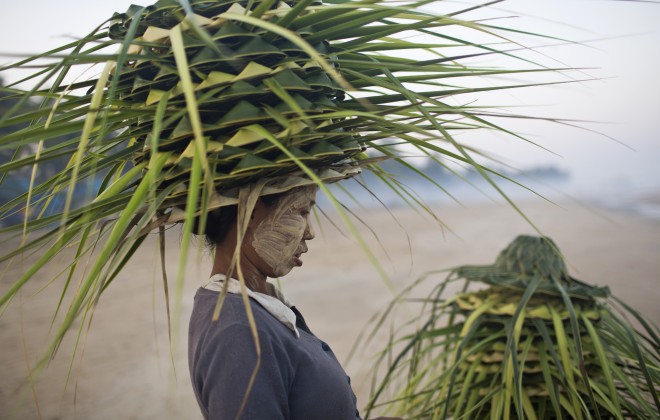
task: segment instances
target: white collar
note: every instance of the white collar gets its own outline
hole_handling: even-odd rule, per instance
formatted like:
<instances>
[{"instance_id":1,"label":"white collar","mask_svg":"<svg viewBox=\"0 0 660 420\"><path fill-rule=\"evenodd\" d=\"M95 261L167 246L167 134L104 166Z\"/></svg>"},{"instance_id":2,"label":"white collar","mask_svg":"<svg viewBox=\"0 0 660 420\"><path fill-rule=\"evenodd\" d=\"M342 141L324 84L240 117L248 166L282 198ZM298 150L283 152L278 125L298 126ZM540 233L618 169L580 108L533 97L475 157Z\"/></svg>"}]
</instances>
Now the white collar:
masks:
<instances>
[{"instance_id":1,"label":"white collar","mask_svg":"<svg viewBox=\"0 0 660 420\"><path fill-rule=\"evenodd\" d=\"M294 332L296 338L301 337L296 326L296 314L289 308L293 305L286 299L278 288L270 283L267 283L267 286L275 296L259 293L246 288L248 296L259 304L274 317ZM215 274L201 287L205 289L218 292L222 291L226 276L222 274ZM230 278L227 287L228 293L237 294L241 294L241 283L234 278Z\"/></svg>"}]
</instances>

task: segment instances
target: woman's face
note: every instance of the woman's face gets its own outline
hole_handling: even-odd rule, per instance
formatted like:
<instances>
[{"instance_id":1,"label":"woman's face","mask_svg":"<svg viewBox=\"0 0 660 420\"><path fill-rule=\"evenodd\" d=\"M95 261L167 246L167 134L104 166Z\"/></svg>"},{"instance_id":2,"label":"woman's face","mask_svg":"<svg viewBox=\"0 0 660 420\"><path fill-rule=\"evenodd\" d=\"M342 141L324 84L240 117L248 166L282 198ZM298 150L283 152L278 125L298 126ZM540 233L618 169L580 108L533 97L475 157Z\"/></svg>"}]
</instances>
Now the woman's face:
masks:
<instances>
[{"instance_id":1,"label":"woman's face","mask_svg":"<svg viewBox=\"0 0 660 420\"><path fill-rule=\"evenodd\" d=\"M309 216L315 201L317 188L313 186L295 189L284 195L275 203L271 205L267 205L260 201L255 207L254 216L249 225L246 240L254 252L250 252L248 257L255 266L263 273L272 278L287 275L295 266L302 266L301 255L308 250L306 241L314 238L314 233L310 223Z\"/></svg>"}]
</instances>

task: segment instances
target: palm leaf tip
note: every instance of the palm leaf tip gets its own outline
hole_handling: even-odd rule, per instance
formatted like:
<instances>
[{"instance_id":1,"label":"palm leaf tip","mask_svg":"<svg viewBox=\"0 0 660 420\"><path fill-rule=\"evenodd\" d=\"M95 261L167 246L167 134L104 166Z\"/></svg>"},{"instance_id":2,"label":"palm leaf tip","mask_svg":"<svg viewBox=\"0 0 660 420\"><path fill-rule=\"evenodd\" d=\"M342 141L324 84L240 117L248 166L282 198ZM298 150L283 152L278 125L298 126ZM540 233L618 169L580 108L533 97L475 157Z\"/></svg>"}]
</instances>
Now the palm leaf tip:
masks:
<instances>
[{"instance_id":1,"label":"palm leaf tip","mask_svg":"<svg viewBox=\"0 0 660 420\"><path fill-rule=\"evenodd\" d=\"M480 418L656 418L659 406L656 391L660 384L657 329L640 314L627 307L631 314L643 323L647 331L639 332L620 317L607 288L589 286L569 276L559 250L549 238L522 236L515 239L499 256L492 266L464 266L454 270L427 299L418 331L398 338L402 349L387 368L388 374L377 388L369 407L387 405L405 416L431 418L461 417ZM444 298L441 294L447 283L461 280L472 286L482 285L481 289Z\"/></svg>"}]
</instances>

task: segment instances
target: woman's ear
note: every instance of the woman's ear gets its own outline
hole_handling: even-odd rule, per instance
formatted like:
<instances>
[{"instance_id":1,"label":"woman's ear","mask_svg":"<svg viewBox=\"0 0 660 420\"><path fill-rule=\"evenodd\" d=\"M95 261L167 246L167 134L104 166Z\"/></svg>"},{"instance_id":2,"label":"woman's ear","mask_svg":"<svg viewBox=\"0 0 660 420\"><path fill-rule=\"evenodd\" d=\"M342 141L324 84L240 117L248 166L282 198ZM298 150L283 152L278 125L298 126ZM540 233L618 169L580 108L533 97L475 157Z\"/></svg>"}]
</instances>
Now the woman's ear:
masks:
<instances>
[{"instance_id":1,"label":"woman's ear","mask_svg":"<svg viewBox=\"0 0 660 420\"><path fill-rule=\"evenodd\" d=\"M260 197L256 202L250 216L250 221L254 223L260 223L265 217L269 210L267 205L263 202Z\"/></svg>"}]
</instances>

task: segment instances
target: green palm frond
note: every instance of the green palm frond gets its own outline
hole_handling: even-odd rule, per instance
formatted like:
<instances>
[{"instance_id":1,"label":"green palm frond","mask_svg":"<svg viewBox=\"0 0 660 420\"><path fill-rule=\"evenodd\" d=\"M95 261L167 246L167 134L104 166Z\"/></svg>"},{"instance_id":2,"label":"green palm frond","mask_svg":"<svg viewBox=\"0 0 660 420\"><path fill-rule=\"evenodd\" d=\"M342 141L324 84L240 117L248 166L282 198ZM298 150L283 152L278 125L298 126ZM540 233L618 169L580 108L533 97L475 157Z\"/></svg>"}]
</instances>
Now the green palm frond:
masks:
<instances>
[{"instance_id":1,"label":"green palm frond","mask_svg":"<svg viewBox=\"0 0 660 420\"><path fill-rule=\"evenodd\" d=\"M609 288L590 286L569 276L562 258L555 244L548 238L519 236L501 253L493 266L465 266L454 269L425 301L421 316L416 318L414 331L411 324L391 341L395 344L383 351L380 363L392 358L373 395L368 409L385 406L407 418L488 418L493 419L616 418L657 419L660 408L657 391L660 386L660 344L657 327L629 307L622 306L641 323L642 331L637 330L626 321L617 302L610 295ZM463 281L463 292L447 297L443 294L448 284ZM406 301L409 291L398 301Z\"/></svg>"},{"instance_id":2,"label":"green palm frond","mask_svg":"<svg viewBox=\"0 0 660 420\"><path fill-rule=\"evenodd\" d=\"M355 175L357 167L380 172L371 158L374 152L404 162L403 144L437 160L444 156L473 166L490 181L492 170L474 161L470 150L455 140L454 133L481 128L508 132L490 119L487 107L454 104L456 95L531 86L527 83L484 86L483 79L489 76L561 71L540 66L520 57L521 69L500 69L472 65L473 58L500 55L515 59L518 46L507 39L517 32L459 18L472 7L442 16L424 10L429 1L295 1L161 0L148 7L134 6L115 16L81 40L34 57L26 58L3 69L37 67L34 73L22 81L35 85L27 90L3 86L0 103L12 104L0 118L0 130L17 129L0 137L0 151L12 157L0 163L0 182L3 187L17 177L30 178L29 188L0 204L1 234L22 238L19 248L0 257L0 263L29 251L40 256L0 297L0 308L9 303L29 280L67 246L79 249L68 270L71 279L78 265L96 249L51 346L53 351L77 315L98 299L149 232L183 220L190 222L204 210L236 202L240 188L257 180L271 180L275 184L297 172L319 184ZM68 74L93 65L99 74L91 79L68 81ZM59 159L67 162L60 172L44 176L39 169ZM193 223L184 224L181 255L185 257ZM405 187L393 181L389 185L405 196ZM491 38L492 44L469 40L472 33L476 39ZM513 45L509 51L497 45Z\"/></svg>"}]
</instances>

